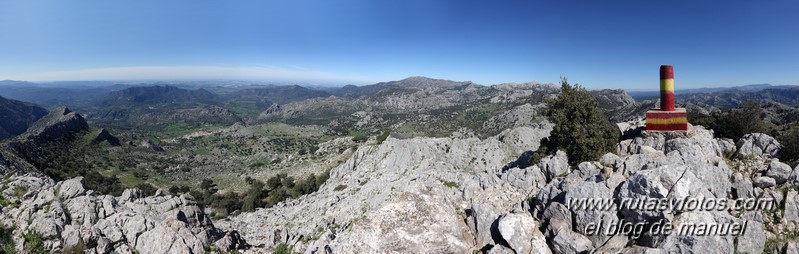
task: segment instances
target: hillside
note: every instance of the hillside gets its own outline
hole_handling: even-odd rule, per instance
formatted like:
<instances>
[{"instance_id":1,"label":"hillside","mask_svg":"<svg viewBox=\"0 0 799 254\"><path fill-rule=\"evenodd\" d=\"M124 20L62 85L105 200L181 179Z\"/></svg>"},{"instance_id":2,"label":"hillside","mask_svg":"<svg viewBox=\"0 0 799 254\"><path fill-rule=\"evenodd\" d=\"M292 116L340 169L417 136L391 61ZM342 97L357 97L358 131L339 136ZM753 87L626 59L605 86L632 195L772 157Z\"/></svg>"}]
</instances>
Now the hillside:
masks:
<instances>
[{"instance_id":1,"label":"hillside","mask_svg":"<svg viewBox=\"0 0 799 254\"><path fill-rule=\"evenodd\" d=\"M420 77L413 77L402 80L359 87L344 87L331 97L310 99L274 106L261 113L260 119L264 121L276 121L301 125L309 124L326 126L339 135L359 131L373 133L387 130L401 137L430 136L447 136L459 130L485 137L493 135L518 123L524 125L540 120L535 120L535 105L543 103L545 98L558 93L554 86L533 83L523 84L507 84L491 86L483 86L468 82L458 82ZM516 116L528 116L520 122L510 119Z\"/></svg>"},{"instance_id":2,"label":"hillside","mask_svg":"<svg viewBox=\"0 0 799 254\"><path fill-rule=\"evenodd\" d=\"M0 120L0 140L12 137L23 133L36 121L47 114L47 110L36 105L20 101L0 97Z\"/></svg>"}]
</instances>

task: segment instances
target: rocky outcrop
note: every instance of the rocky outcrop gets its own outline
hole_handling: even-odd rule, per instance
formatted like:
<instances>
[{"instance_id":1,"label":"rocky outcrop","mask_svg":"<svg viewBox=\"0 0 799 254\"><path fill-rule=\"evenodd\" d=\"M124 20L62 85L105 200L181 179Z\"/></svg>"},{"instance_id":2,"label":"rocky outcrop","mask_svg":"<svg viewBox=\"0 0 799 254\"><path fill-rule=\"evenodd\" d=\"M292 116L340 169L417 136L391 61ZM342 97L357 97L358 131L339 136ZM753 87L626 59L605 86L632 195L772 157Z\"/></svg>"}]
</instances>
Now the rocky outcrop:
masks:
<instances>
[{"instance_id":1,"label":"rocky outcrop","mask_svg":"<svg viewBox=\"0 0 799 254\"><path fill-rule=\"evenodd\" d=\"M3 184L2 195L12 205L0 206L0 221L4 225L15 225L13 236L18 251L22 252L26 243L22 235L28 232L34 232L42 236L46 251L57 253L80 245L91 253L204 253L212 246L216 245L229 251L235 248L246 248L247 244L240 239L235 231L226 233L214 227L211 221L190 195L142 197L138 195L130 195L138 191L134 189L126 190L127 195L116 197L108 195L98 195L84 186L82 176L61 182L55 182L46 177L29 174L7 178L8 184Z\"/></svg>"},{"instance_id":2,"label":"rocky outcrop","mask_svg":"<svg viewBox=\"0 0 799 254\"><path fill-rule=\"evenodd\" d=\"M509 245L497 243L506 241L498 230L499 217L516 208L521 215L527 211L525 199L533 195L546 181L539 166L502 169L508 162L515 160L528 149L537 149L537 141L548 135L551 127L547 122L542 128L520 127L483 140L476 138L417 138L405 140L390 138L379 145L369 145L359 148L350 159L331 171L330 178L317 192L251 213L245 213L217 223L220 228L237 229L249 244L266 247L267 252L282 243L294 246L294 249L308 253L324 253L329 249L332 253L411 252L434 253L470 253L477 249L490 249L495 246L524 249L540 245L542 238L533 231L511 231L518 227L529 227L532 221L525 219L511 223L511 215L503 228L508 239L529 239L530 243Z\"/></svg>"},{"instance_id":3,"label":"rocky outcrop","mask_svg":"<svg viewBox=\"0 0 799 254\"><path fill-rule=\"evenodd\" d=\"M737 148L737 157L742 158L757 157L761 156L776 157L777 154L781 146L777 140L765 134L759 133L745 134L736 144Z\"/></svg>"},{"instance_id":4,"label":"rocky outcrop","mask_svg":"<svg viewBox=\"0 0 799 254\"><path fill-rule=\"evenodd\" d=\"M643 118L646 111L654 107L657 101L653 100L638 102L623 90L619 89L604 89L602 90L592 90L590 92L597 101L598 105L611 122L625 122Z\"/></svg>"},{"instance_id":5,"label":"rocky outcrop","mask_svg":"<svg viewBox=\"0 0 799 254\"><path fill-rule=\"evenodd\" d=\"M789 234L790 228L774 228L775 223L791 224L774 220L794 220L799 202L794 191L784 197L777 189L791 183L795 171L770 157L779 150L764 146L765 153L739 161L725 158L738 150L729 140L714 139L712 131L694 125L688 133L652 133L641 131L619 144L618 153L604 155L599 161L571 163L562 151L546 157L535 165L516 164L513 154L525 155L524 148L512 144L529 144L499 138L513 136L506 133L483 140L472 138L418 138L406 140L388 139L381 145L361 147L349 160L333 170L330 178L318 192L265 209L239 215L218 223L222 229L240 229L243 238L269 251L280 243L308 253L397 252L406 253L459 253L481 251L485 253L620 253L681 252L696 253L706 251L759 253L768 248L766 238ZM738 197L774 197L776 201L786 199L785 217L770 216L772 210L733 211L712 209L641 209L619 205L618 200L668 199L672 200L721 198L730 199ZM686 225L746 225L746 231L740 234L705 235L699 234L661 234L650 230L660 222L678 227ZM581 209L573 201L590 199L611 202L608 209ZM526 128L526 132L540 133L514 138L532 141L547 135L548 130ZM640 226L646 230L626 232L610 230L624 223ZM736 171L745 166L759 169L742 172Z\"/></svg>"},{"instance_id":6,"label":"rocky outcrop","mask_svg":"<svg viewBox=\"0 0 799 254\"><path fill-rule=\"evenodd\" d=\"M140 145L143 147L148 149L154 152L164 152L165 150L160 146L151 141L152 140L146 139L148 140L143 140Z\"/></svg>"},{"instance_id":7,"label":"rocky outcrop","mask_svg":"<svg viewBox=\"0 0 799 254\"><path fill-rule=\"evenodd\" d=\"M87 123L82 116L66 107L61 107L56 109L55 109L32 125L22 136L23 139L29 140L34 142L37 144L42 144L48 142L74 139L78 134L88 132L89 128Z\"/></svg>"},{"instance_id":8,"label":"rocky outcrop","mask_svg":"<svg viewBox=\"0 0 799 254\"><path fill-rule=\"evenodd\" d=\"M280 105L275 103L271 105L268 108L260 114L260 118L264 118L265 119L277 116L282 112L282 109Z\"/></svg>"},{"instance_id":9,"label":"rocky outcrop","mask_svg":"<svg viewBox=\"0 0 799 254\"><path fill-rule=\"evenodd\" d=\"M103 142L107 142L109 145L114 146L119 146L121 145L120 140L116 137L110 134L110 132L106 129L104 128L103 127L91 141L92 144L99 144Z\"/></svg>"}]
</instances>

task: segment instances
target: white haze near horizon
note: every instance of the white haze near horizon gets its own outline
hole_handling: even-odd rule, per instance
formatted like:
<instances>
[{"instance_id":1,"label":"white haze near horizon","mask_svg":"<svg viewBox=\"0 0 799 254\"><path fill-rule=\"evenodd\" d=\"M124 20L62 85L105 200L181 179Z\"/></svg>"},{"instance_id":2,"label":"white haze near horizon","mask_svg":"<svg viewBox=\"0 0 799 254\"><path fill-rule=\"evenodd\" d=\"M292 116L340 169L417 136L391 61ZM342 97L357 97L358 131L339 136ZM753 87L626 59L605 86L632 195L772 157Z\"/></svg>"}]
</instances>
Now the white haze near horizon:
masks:
<instances>
[{"instance_id":1,"label":"white haze near horizon","mask_svg":"<svg viewBox=\"0 0 799 254\"><path fill-rule=\"evenodd\" d=\"M4 79L11 80L21 80L35 82L82 81L137 81L146 80L159 81L182 80L244 80L295 83L326 85L344 85L348 84L361 85L373 84L379 82L372 78L356 75L341 74L311 70L298 67L288 68L284 67L263 65L252 67L197 66L145 66L98 68L61 71L51 71L9 76Z\"/></svg>"}]
</instances>

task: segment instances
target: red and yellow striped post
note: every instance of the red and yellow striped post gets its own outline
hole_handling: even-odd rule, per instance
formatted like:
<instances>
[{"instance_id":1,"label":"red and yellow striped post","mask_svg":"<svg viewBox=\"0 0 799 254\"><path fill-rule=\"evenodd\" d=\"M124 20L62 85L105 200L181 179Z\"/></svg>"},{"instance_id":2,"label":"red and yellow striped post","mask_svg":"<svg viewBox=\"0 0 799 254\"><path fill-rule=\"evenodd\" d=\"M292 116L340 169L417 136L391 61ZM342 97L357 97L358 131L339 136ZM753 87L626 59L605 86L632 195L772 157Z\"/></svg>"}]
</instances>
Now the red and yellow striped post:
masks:
<instances>
[{"instance_id":1,"label":"red and yellow striped post","mask_svg":"<svg viewBox=\"0 0 799 254\"><path fill-rule=\"evenodd\" d=\"M673 67L670 65L662 65L660 68L660 93L661 97L660 104L660 109L655 109L647 111L646 116L646 129L649 131L688 131L687 111L683 108L675 108L674 99L674 76Z\"/></svg>"}]
</instances>

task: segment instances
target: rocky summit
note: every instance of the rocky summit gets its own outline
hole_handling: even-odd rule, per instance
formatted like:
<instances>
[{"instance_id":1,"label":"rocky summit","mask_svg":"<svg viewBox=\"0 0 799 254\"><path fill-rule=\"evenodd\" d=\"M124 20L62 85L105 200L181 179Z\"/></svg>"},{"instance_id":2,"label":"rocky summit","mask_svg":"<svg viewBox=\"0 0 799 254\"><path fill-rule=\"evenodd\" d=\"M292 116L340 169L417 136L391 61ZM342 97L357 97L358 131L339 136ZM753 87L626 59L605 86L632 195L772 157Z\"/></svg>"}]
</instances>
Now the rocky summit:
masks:
<instances>
[{"instance_id":1,"label":"rocky summit","mask_svg":"<svg viewBox=\"0 0 799 254\"><path fill-rule=\"evenodd\" d=\"M85 188L82 177L56 182L45 176L33 174L10 176L5 179L2 191L5 199L0 219L4 225L17 225L14 238L20 251L25 244L24 232L36 231L41 235L46 249L57 252L80 246L91 253L198 253L234 250L247 253L267 253L281 246L290 246L292 250L307 253L556 253L702 253L707 250L717 250L721 253L761 253L766 250L766 237L795 233L799 199L795 190L784 191L784 187L799 183L799 172L773 157L781 145L766 134L749 134L736 144L730 140L713 138L713 131L695 125L686 133L654 133L642 131L636 122L620 124L622 133L633 133L619 143L617 153L608 153L597 161L571 162L563 151L545 157L533 166L526 159L549 133L553 125L545 121L536 126L514 128L485 139L471 137L388 139L380 143L371 140L330 172L330 178L318 191L271 207L212 221L189 194L174 196L161 193L145 197L140 189L127 189L121 196L101 195ZM752 198L774 198L780 205L772 209L744 211L712 210L580 209L573 201L587 199L608 200L669 198L673 199ZM722 225L746 225L740 235L657 234L650 230L659 222L675 227L704 223ZM644 224L642 232L609 231L610 225ZM772 248L796 250L796 243L789 242ZM598 225L599 233L588 231Z\"/></svg>"},{"instance_id":2,"label":"rocky summit","mask_svg":"<svg viewBox=\"0 0 799 254\"><path fill-rule=\"evenodd\" d=\"M694 125L689 133L679 134L641 132L619 143L617 154L608 153L598 161L570 162L562 151L543 159L536 165L507 167L517 154L537 148L539 139L547 135L549 125L543 124L536 128L517 128L487 139L421 138L406 140L390 139L379 145L362 147L347 162L331 171L331 178L319 192L271 208L243 214L216 223L225 230L239 230L248 243L269 249L280 244L286 244L306 253L466 253L482 250L487 253L703 253L708 250L717 250L721 253L760 253L764 251L767 236L795 232L792 224L779 222L795 218L796 191L783 192L782 187L797 183L797 171L771 157L780 145L764 134L748 135L736 145L729 140L713 138L713 131ZM637 209L600 210L576 208L571 200L589 199L612 200L658 198L676 199L751 198L755 197L786 201L785 210L778 208L746 211L708 210L674 210L652 211ZM746 230L740 235L628 233L618 232L593 234L584 230L592 224L639 223L650 230L656 222L666 222L674 227L702 223L721 225L746 225ZM739 172L744 163L759 169L753 172ZM753 154L744 160L730 159L731 154ZM795 248L794 242L776 248ZM760 178L773 183L764 185L758 184Z\"/></svg>"}]
</instances>

